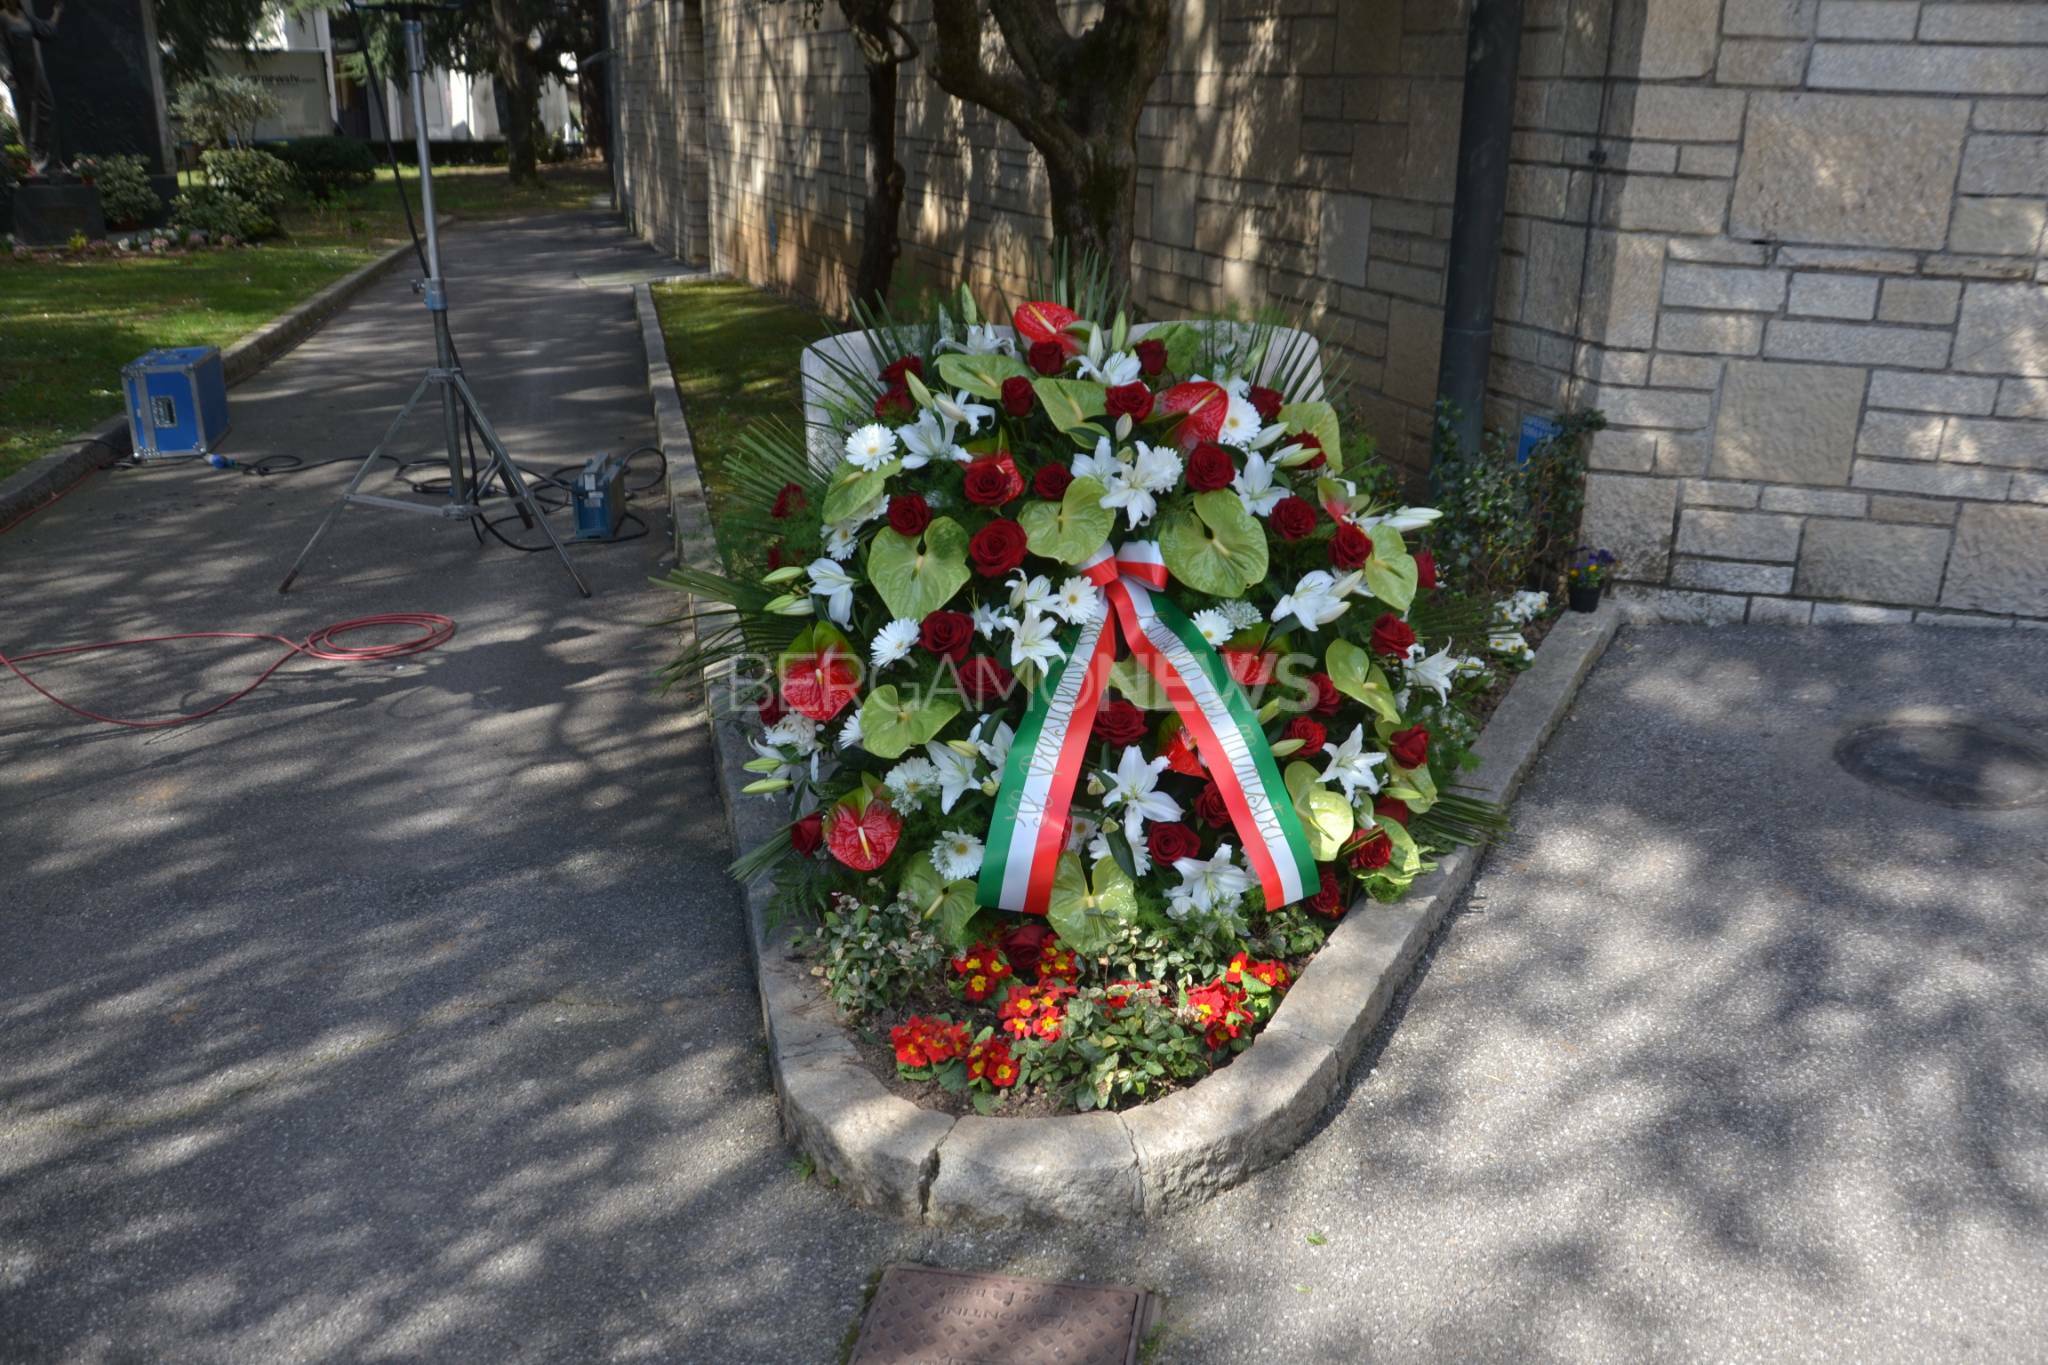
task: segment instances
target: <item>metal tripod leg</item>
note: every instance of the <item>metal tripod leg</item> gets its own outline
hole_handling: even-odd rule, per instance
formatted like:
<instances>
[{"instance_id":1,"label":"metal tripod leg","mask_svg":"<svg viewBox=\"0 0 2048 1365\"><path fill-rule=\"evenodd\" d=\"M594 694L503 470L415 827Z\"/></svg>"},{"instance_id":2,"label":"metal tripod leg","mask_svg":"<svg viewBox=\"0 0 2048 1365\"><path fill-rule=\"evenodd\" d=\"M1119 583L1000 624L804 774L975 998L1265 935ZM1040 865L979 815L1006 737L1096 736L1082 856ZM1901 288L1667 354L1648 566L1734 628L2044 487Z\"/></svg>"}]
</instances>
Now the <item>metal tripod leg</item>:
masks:
<instances>
[{"instance_id":1,"label":"metal tripod leg","mask_svg":"<svg viewBox=\"0 0 2048 1365\"><path fill-rule=\"evenodd\" d=\"M452 383L492 454L492 466L503 475L516 500L540 526L581 595L587 599L591 594L543 512L534 501L526 484L460 371L454 371ZM487 473L482 484L489 484Z\"/></svg>"},{"instance_id":2,"label":"metal tripod leg","mask_svg":"<svg viewBox=\"0 0 2048 1365\"><path fill-rule=\"evenodd\" d=\"M319 542L333 526L376 462L401 428L433 380L431 375L422 379L377 444L363 462L345 489L295 560L278 588L280 594L286 593Z\"/></svg>"}]
</instances>

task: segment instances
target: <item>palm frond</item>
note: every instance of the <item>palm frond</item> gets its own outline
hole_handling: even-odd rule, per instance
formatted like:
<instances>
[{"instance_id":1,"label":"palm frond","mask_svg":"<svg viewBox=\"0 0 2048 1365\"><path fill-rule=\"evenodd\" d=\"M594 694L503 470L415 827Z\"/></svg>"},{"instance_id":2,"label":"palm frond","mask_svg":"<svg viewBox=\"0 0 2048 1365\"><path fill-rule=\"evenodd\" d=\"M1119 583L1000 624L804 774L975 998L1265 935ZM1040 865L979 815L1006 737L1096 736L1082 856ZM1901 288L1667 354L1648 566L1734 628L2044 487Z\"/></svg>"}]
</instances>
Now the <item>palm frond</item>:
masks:
<instances>
[{"instance_id":1,"label":"palm frond","mask_svg":"<svg viewBox=\"0 0 2048 1365\"><path fill-rule=\"evenodd\" d=\"M1429 639L1470 639L1488 634L1493 620L1493 605L1480 598L1441 592L1426 599L1418 598L1409 611L1408 620L1419 636Z\"/></svg>"},{"instance_id":2,"label":"palm frond","mask_svg":"<svg viewBox=\"0 0 2048 1365\"><path fill-rule=\"evenodd\" d=\"M1418 838L1440 846L1484 846L1507 832L1510 824L1506 811L1495 803L1479 798L1447 793L1441 795L1428 811L1411 817L1410 832Z\"/></svg>"},{"instance_id":3,"label":"palm frond","mask_svg":"<svg viewBox=\"0 0 2048 1365\"><path fill-rule=\"evenodd\" d=\"M730 876L743 884L751 883L776 871L797 856L789 837L790 825L785 825L775 835L732 861L726 870Z\"/></svg>"}]
</instances>

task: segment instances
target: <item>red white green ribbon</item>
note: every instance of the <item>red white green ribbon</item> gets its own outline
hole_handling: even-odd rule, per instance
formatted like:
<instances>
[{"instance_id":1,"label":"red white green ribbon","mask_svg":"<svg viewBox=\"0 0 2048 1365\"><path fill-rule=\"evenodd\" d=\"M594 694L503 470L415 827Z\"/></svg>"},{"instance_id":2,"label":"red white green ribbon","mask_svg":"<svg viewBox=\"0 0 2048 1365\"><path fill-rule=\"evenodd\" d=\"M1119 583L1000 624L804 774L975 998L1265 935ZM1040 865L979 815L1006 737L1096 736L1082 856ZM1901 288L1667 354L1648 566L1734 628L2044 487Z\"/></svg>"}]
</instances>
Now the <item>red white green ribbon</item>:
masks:
<instances>
[{"instance_id":1,"label":"red white green ribbon","mask_svg":"<svg viewBox=\"0 0 2048 1365\"><path fill-rule=\"evenodd\" d=\"M1045 914L1093 724L1117 651L1119 628L1133 655L1161 685L1220 792L1269 909L1299 900L1319 888L1319 874L1255 712L1217 653L1182 611L1162 595L1169 577L1156 544L1136 541L1113 550L1106 546L1080 568L1103 592L1109 608L1083 627L1034 695L1015 740L998 791L977 892L982 905Z\"/></svg>"}]
</instances>

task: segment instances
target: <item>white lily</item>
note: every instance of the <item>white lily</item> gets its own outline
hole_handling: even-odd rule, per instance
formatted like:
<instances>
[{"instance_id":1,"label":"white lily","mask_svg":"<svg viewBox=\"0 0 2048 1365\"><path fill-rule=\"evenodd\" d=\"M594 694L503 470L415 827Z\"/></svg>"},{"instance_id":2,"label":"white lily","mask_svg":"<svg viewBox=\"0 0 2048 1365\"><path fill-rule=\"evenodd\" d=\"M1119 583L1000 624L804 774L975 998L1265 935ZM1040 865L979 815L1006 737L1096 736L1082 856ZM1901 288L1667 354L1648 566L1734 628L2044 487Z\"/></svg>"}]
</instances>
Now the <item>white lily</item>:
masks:
<instances>
[{"instance_id":1,"label":"white lily","mask_svg":"<svg viewBox=\"0 0 2048 1365\"><path fill-rule=\"evenodd\" d=\"M875 471L895 455L897 443L896 436L890 428L877 422L859 428L847 437L845 447L848 460L863 471Z\"/></svg>"},{"instance_id":2,"label":"white lily","mask_svg":"<svg viewBox=\"0 0 2048 1365\"><path fill-rule=\"evenodd\" d=\"M1175 861L1174 868L1182 877L1182 883L1175 893L1175 899L1185 898L1196 911L1209 912L1232 905L1253 886L1253 878L1236 864L1232 845L1222 842L1211 859L1183 858Z\"/></svg>"},{"instance_id":3,"label":"white lily","mask_svg":"<svg viewBox=\"0 0 2048 1365\"><path fill-rule=\"evenodd\" d=\"M1091 826L1085 846L1091 860L1114 859L1114 854L1106 833L1100 825L1090 821ZM1146 843L1141 839L1129 839L1127 844L1132 861L1133 871L1140 877L1147 875L1154 867Z\"/></svg>"},{"instance_id":4,"label":"white lily","mask_svg":"<svg viewBox=\"0 0 2048 1365\"><path fill-rule=\"evenodd\" d=\"M907 657L920 639L920 622L907 618L895 618L879 630L871 644L871 663L878 671Z\"/></svg>"},{"instance_id":5,"label":"white lily","mask_svg":"<svg viewBox=\"0 0 2048 1365\"><path fill-rule=\"evenodd\" d=\"M1298 619L1306 630L1315 631L1342 616L1348 609L1345 581L1324 570L1315 570L1301 576L1293 590L1276 603L1271 612L1271 619L1278 624L1291 614Z\"/></svg>"},{"instance_id":6,"label":"white lily","mask_svg":"<svg viewBox=\"0 0 2048 1365\"><path fill-rule=\"evenodd\" d=\"M1116 456L1109 438L1099 437L1093 452L1084 453L1075 457L1070 464L1070 471L1075 478L1092 477L1105 483L1123 465Z\"/></svg>"},{"instance_id":7,"label":"white lily","mask_svg":"<svg viewBox=\"0 0 2048 1365\"><path fill-rule=\"evenodd\" d=\"M929 408L921 413L916 422L897 429L896 435L901 440L903 451L903 467L906 471L918 469L935 459L954 458L954 423Z\"/></svg>"},{"instance_id":8,"label":"white lily","mask_svg":"<svg viewBox=\"0 0 2048 1365\"><path fill-rule=\"evenodd\" d=\"M961 795L980 790L980 781L976 773L976 757L962 753L948 745L932 741L925 745L926 753L937 771L941 811L949 814Z\"/></svg>"},{"instance_id":9,"label":"white lily","mask_svg":"<svg viewBox=\"0 0 2048 1365\"><path fill-rule=\"evenodd\" d=\"M982 422L993 419L995 409L989 405L972 401L972 395L965 391L957 391L950 399L941 391L933 395L933 407L942 417L965 426L970 436L978 431Z\"/></svg>"},{"instance_id":10,"label":"white lily","mask_svg":"<svg viewBox=\"0 0 2048 1365\"><path fill-rule=\"evenodd\" d=\"M1094 379L1110 387L1136 382L1142 376L1142 364L1134 354L1115 351L1099 362L1091 355L1082 357L1076 371L1081 377Z\"/></svg>"},{"instance_id":11,"label":"white lily","mask_svg":"<svg viewBox=\"0 0 2048 1365\"><path fill-rule=\"evenodd\" d=\"M1124 512L1129 528L1135 529L1145 524L1157 511L1156 495L1139 483L1130 467L1120 465L1106 483L1107 490L1099 502L1101 507Z\"/></svg>"},{"instance_id":12,"label":"white lily","mask_svg":"<svg viewBox=\"0 0 2048 1365\"><path fill-rule=\"evenodd\" d=\"M1400 532L1407 532L1421 529L1437 521L1442 515L1440 509L1404 506L1391 513L1355 517L1356 524L1367 530L1380 525L1387 525Z\"/></svg>"},{"instance_id":13,"label":"white lily","mask_svg":"<svg viewBox=\"0 0 2048 1365\"><path fill-rule=\"evenodd\" d=\"M1411 685L1424 686L1436 692L1440 701L1447 700L1450 689L1463 661L1453 655L1448 647L1433 655L1427 655L1422 645L1418 644L1410 647L1410 657L1405 664L1406 675Z\"/></svg>"},{"instance_id":14,"label":"white lily","mask_svg":"<svg viewBox=\"0 0 2048 1365\"><path fill-rule=\"evenodd\" d=\"M1157 446L1141 441L1134 446L1135 454L1131 478L1147 491L1155 494L1170 491L1180 481L1184 461L1178 451L1168 446Z\"/></svg>"},{"instance_id":15,"label":"white lily","mask_svg":"<svg viewBox=\"0 0 2048 1365\"><path fill-rule=\"evenodd\" d=\"M1335 781L1343 787L1348 801L1360 790L1376 794L1382 785L1374 769L1386 761L1387 754L1368 751L1364 748L1364 733L1362 725L1355 725L1351 734L1340 743L1327 746L1325 750L1331 760L1321 776L1323 781Z\"/></svg>"},{"instance_id":16,"label":"white lily","mask_svg":"<svg viewBox=\"0 0 2048 1365\"><path fill-rule=\"evenodd\" d=\"M1033 662L1048 670L1053 662L1065 656L1065 651L1054 638L1055 624L1051 618L1034 613L1027 613L1011 635L1011 650L1014 663Z\"/></svg>"},{"instance_id":17,"label":"white lily","mask_svg":"<svg viewBox=\"0 0 2048 1365\"><path fill-rule=\"evenodd\" d=\"M1014 730L1007 722L998 722L987 738L976 738L974 742L983 759L999 773L1006 765L1014 739Z\"/></svg>"},{"instance_id":18,"label":"white lily","mask_svg":"<svg viewBox=\"0 0 2048 1365\"><path fill-rule=\"evenodd\" d=\"M936 349L940 351L954 350L969 354L1014 353L1014 342L995 324L968 324L965 340L958 340L949 336L941 340Z\"/></svg>"},{"instance_id":19,"label":"white lily","mask_svg":"<svg viewBox=\"0 0 2048 1365\"><path fill-rule=\"evenodd\" d=\"M1233 479L1232 485L1247 511L1259 517L1266 517L1290 493L1286 487L1274 485L1274 465L1263 454L1253 453L1247 456L1244 467Z\"/></svg>"},{"instance_id":20,"label":"white lily","mask_svg":"<svg viewBox=\"0 0 2048 1365\"><path fill-rule=\"evenodd\" d=\"M1158 776L1169 766L1166 757L1147 760L1137 746L1126 746L1114 774L1105 774L1108 784L1104 798L1105 806L1122 809L1127 838L1134 847L1142 841L1142 825L1146 820L1171 821L1181 818L1182 809L1177 800L1167 793L1157 790Z\"/></svg>"},{"instance_id":21,"label":"white lily","mask_svg":"<svg viewBox=\"0 0 2048 1365\"><path fill-rule=\"evenodd\" d=\"M821 558L812 562L807 569L814 595L825 597L827 613L834 622L842 626L849 625L854 593L859 583L834 558Z\"/></svg>"},{"instance_id":22,"label":"white lily","mask_svg":"<svg viewBox=\"0 0 2048 1365\"><path fill-rule=\"evenodd\" d=\"M1014 630L1017 619L988 604L977 604L971 611L970 616L977 634L986 639L993 639L999 630Z\"/></svg>"},{"instance_id":23,"label":"white lily","mask_svg":"<svg viewBox=\"0 0 2048 1365\"><path fill-rule=\"evenodd\" d=\"M1049 578L1043 575L1027 576L1020 570L1013 573L1009 581L1012 587L1010 606L1023 615L1045 614L1051 611L1054 597ZM1017 628L1013 622L1010 627L1013 631Z\"/></svg>"},{"instance_id":24,"label":"white lily","mask_svg":"<svg viewBox=\"0 0 2048 1365\"><path fill-rule=\"evenodd\" d=\"M817 733L819 723L802 713L791 711L766 729L763 738L768 744L792 748L807 756L820 748Z\"/></svg>"}]
</instances>

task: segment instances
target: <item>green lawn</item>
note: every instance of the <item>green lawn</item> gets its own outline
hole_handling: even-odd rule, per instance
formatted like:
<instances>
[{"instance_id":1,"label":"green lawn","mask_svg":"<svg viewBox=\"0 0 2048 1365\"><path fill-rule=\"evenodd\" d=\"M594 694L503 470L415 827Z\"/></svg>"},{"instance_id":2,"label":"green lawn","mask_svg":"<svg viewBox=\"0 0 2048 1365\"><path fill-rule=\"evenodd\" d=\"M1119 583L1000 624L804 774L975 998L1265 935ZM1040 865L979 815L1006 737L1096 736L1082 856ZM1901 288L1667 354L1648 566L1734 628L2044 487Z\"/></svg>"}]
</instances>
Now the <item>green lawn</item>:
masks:
<instances>
[{"instance_id":1,"label":"green lawn","mask_svg":"<svg viewBox=\"0 0 2048 1365\"><path fill-rule=\"evenodd\" d=\"M745 284L721 279L656 284L653 290L671 364L717 528L721 501L731 492L719 460L746 428L771 416L801 430L800 352L831 330L818 313ZM730 544L721 530L721 551L729 565L757 559L759 548Z\"/></svg>"},{"instance_id":2,"label":"green lawn","mask_svg":"<svg viewBox=\"0 0 2048 1365\"><path fill-rule=\"evenodd\" d=\"M154 347L212 344L223 347L405 238L404 216L386 170L375 184L283 215L285 236L245 249L166 256L83 257L21 263L0 255L0 477L121 411L120 368ZM477 220L584 206L610 186L604 170L581 166L547 168L542 187L513 191L499 167L457 167L435 174L440 212ZM403 170L417 211L417 173Z\"/></svg>"}]
</instances>

